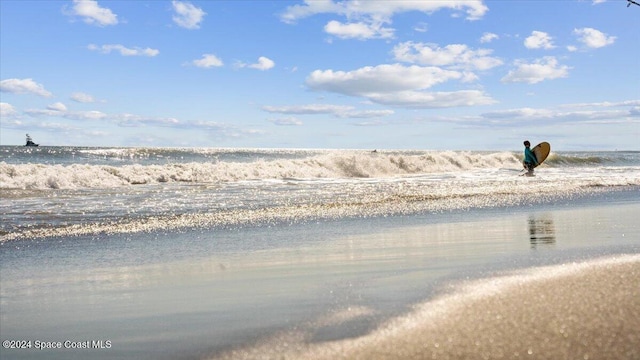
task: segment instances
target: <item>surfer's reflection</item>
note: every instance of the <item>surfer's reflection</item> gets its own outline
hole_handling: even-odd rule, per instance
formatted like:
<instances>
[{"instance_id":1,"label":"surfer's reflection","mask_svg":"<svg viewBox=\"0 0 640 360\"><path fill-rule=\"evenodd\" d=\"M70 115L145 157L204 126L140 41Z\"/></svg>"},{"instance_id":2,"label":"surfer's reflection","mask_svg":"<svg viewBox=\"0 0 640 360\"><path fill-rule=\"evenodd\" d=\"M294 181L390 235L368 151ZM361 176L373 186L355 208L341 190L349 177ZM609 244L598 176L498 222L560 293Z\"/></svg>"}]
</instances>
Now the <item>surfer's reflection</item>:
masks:
<instances>
[{"instance_id":1,"label":"surfer's reflection","mask_svg":"<svg viewBox=\"0 0 640 360\"><path fill-rule=\"evenodd\" d=\"M555 235L555 229L553 219L549 216L542 215L540 216L530 215L528 222L531 247L536 249L538 246L551 245L556 243Z\"/></svg>"}]
</instances>

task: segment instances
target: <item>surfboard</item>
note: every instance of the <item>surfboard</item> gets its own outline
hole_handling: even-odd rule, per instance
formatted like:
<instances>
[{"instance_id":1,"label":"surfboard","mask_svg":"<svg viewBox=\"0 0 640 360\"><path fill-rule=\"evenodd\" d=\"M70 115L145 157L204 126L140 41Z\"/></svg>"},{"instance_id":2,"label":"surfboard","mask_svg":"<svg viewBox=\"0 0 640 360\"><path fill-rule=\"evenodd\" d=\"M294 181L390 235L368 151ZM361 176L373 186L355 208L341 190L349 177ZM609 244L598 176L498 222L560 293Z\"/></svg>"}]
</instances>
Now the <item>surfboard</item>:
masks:
<instances>
[{"instance_id":1,"label":"surfboard","mask_svg":"<svg viewBox=\"0 0 640 360\"><path fill-rule=\"evenodd\" d=\"M547 142L542 142L534 147L532 150L535 156L538 163L536 167L543 163L545 161L549 154L551 148L549 143Z\"/></svg>"}]
</instances>

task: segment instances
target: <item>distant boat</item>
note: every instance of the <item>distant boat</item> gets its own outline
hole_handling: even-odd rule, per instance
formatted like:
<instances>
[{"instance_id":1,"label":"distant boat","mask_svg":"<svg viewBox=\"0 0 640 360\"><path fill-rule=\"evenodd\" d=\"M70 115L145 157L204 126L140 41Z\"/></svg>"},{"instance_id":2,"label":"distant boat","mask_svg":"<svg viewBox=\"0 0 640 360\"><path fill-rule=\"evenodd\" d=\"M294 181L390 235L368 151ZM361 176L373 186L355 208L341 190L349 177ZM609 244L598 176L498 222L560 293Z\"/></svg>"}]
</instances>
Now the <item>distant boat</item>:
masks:
<instances>
[{"instance_id":1,"label":"distant boat","mask_svg":"<svg viewBox=\"0 0 640 360\"><path fill-rule=\"evenodd\" d=\"M25 146L39 146L39 144L34 143L32 139L29 134L26 134L26 142Z\"/></svg>"}]
</instances>

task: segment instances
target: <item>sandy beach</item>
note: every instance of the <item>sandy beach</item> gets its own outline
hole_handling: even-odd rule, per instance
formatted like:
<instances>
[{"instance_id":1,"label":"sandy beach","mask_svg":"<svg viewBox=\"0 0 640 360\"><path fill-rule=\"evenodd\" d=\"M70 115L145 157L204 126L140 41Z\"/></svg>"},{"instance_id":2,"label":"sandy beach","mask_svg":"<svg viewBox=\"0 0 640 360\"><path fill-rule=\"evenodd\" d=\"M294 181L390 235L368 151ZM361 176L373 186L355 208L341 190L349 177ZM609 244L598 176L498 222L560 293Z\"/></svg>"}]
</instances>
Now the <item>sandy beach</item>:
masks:
<instances>
[{"instance_id":1,"label":"sandy beach","mask_svg":"<svg viewBox=\"0 0 640 360\"><path fill-rule=\"evenodd\" d=\"M2 340L55 341L109 340L109 349L2 349L2 357L13 359L332 359L462 359L527 357L537 359L638 359L640 344L640 226L637 222L640 206L636 194L621 192L528 207L495 208L389 217L357 218L299 224L158 233L12 241L2 245Z\"/></svg>"},{"instance_id":2,"label":"sandy beach","mask_svg":"<svg viewBox=\"0 0 640 360\"><path fill-rule=\"evenodd\" d=\"M313 337L312 332L287 333L249 349L238 350L219 357L226 359L494 359L528 358L533 359L637 359L640 355L640 255L625 255L586 262L538 268L507 276L474 281L463 285L449 294L419 305L409 314L393 320L365 336L326 342L309 342ZM343 314L313 330L321 332L322 326L332 326L368 315L364 309L354 309L348 314Z\"/></svg>"}]
</instances>

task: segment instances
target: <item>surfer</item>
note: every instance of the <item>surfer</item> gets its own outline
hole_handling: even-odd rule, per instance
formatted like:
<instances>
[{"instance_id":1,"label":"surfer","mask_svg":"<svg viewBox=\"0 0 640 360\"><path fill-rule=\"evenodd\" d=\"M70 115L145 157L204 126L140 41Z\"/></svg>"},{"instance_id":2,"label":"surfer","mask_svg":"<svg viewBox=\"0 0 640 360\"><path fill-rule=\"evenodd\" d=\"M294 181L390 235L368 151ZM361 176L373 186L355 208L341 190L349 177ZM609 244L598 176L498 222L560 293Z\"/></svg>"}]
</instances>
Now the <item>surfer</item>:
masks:
<instances>
[{"instance_id":1,"label":"surfer","mask_svg":"<svg viewBox=\"0 0 640 360\"><path fill-rule=\"evenodd\" d=\"M532 176L533 174L534 169L538 164L535 154L531 151L530 147L530 143L527 139L524 142L525 149L524 150L524 163L523 161L524 166L527 171L527 176Z\"/></svg>"}]
</instances>

